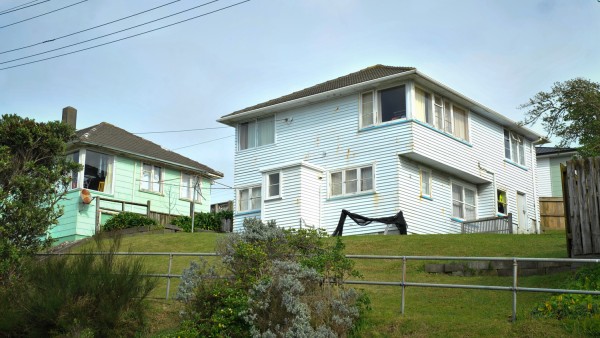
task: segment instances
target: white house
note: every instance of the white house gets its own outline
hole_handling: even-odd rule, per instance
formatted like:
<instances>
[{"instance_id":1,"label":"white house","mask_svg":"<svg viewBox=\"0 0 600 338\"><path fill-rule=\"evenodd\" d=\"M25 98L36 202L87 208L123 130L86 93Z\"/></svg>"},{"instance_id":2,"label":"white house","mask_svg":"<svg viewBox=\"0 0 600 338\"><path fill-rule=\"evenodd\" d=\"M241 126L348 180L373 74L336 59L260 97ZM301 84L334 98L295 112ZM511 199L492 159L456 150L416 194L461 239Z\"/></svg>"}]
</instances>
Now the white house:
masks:
<instances>
[{"instance_id":1,"label":"white house","mask_svg":"<svg viewBox=\"0 0 600 338\"><path fill-rule=\"evenodd\" d=\"M509 212L513 214L515 233L539 233L539 213L536 192L536 161L534 145L544 142L542 136L438 82L414 68L376 65L278 98L225 115L218 121L236 128L236 145L234 179L236 191L234 229L240 229L244 218L257 217L266 220L276 220L279 226L296 227L302 224L324 228L330 233L335 229L342 209L370 217L394 216L401 209L407 222L409 234L459 233L461 222ZM358 234L380 232L386 227L382 224L372 224L363 228L348 222L343 234Z\"/></svg>"}]
</instances>

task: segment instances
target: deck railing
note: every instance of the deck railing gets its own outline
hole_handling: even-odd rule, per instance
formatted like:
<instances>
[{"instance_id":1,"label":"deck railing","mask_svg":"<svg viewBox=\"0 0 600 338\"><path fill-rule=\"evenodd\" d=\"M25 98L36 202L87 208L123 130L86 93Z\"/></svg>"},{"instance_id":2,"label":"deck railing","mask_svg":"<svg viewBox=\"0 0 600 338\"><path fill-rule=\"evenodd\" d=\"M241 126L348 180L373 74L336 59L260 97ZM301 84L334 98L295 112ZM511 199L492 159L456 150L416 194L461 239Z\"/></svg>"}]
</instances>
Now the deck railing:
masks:
<instances>
[{"instance_id":1,"label":"deck railing","mask_svg":"<svg viewBox=\"0 0 600 338\"><path fill-rule=\"evenodd\" d=\"M502 216L483 218L471 221L465 221L461 223L461 233L488 233L509 234L513 234L512 223L512 215L510 212L507 216Z\"/></svg>"}]
</instances>

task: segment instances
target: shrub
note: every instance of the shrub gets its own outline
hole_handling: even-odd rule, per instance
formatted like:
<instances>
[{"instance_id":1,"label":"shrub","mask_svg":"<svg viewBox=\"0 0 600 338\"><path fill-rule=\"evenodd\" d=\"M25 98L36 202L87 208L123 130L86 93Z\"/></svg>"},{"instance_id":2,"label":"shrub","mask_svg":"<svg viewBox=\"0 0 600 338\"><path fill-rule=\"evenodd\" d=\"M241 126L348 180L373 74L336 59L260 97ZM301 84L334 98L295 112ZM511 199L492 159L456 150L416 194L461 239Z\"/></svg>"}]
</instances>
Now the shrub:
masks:
<instances>
[{"instance_id":1,"label":"shrub","mask_svg":"<svg viewBox=\"0 0 600 338\"><path fill-rule=\"evenodd\" d=\"M210 230L211 231L221 232L221 225L223 219L227 219L231 220L233 217L233 211L224 210L216 213L203 213L205 212L196 213L194 219L194 229ZM188 216L176 216L171 222L172 224L177 226L181 228L186 232L191 232L191 218Z\"/></svg>"},{"instance_id":2,"label":"shrub","mask_svg":"<svg viewBox=\"0 0 600 338\"><path fill-rule=\"evenodd\" d=\"M130 212L122 212L110 218L103 226L104 231L110 231L135 227L146 226L156 226L158 222L144 215Z\"/></svg>"},{"instance_id":3,"label":"shrub","mask_svg":"<svg viewBox=\"0 0 600 338\"><path fill-rule=\"evenodd\" d=\"M264 223L254 219L246 219L243 233L232 233L219 243L217 250L221 255L223 265L230 275L220 276L214 268L207 268L196 263L190 267L182 278L178 295L187 305L184 320L186 332L190 332L190 325L205 335L234 335L241 334L265 337L294 336L327 337L346 336L359 327L361 315L369 308L368 297L363 293L345 286L342 282L349 276L361 276L354 270L353 263L343 255L344 246L339 236L334 243L325 239L326 233L316 230L285 230L277 227L275 222ZM213 318L213 313L206 313L206 308L211 306L218 307L220 311L232 310L236 316L243 318L244 322L226 322L226 317L208 322L200 318ZM218 331L219 324L235 329L235 334ZM213 299L218 294L221 299ZM197 315L203 311L204 316Z\"/></svg>"},{"instance_id":4,"label":"shrub","mask_svg":"<svg viewBox=\"0 0 600 338\"><path fill-rule=\"evenodd\" d=\"M9 336L124 336L132 336L144 332L146 325L146 298L156 285L156 279L144 277L143 261L130 257L118 259L115 254L118 250L121 238L117 236L106 250L99 240L94 251L104 251L103 255L93 255L91 248L84 255L70 256L52 256L30 262L21 283L10 289L0 289L0 306L3 310L3 314L0 318L0 331Z\"/></svg>"}]
</instances>

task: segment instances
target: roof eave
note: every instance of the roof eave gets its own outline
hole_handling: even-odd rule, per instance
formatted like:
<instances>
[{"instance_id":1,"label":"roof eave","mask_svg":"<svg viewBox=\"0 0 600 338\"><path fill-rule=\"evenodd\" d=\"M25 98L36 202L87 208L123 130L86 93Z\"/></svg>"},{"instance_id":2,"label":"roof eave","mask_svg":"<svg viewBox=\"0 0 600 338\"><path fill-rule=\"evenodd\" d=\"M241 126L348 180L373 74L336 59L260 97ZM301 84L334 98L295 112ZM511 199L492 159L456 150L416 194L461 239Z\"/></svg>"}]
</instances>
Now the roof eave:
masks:
<instances>
[{"instance_id":1,"label":"roof eave","mask_svg":"<svg viewBox=\"0 0 600 338\"><path fill-rule=\"evenodd\" d=\"M74 146L69 148L74 148L79 145L84 146L92 146L96 147L110 150L114 152L133 156L140 159L144 159L149 160L155 162L162 163L176 168L188 170L192 172L198 173L212 179L219 179L224 177L223 173L217 172L212 172L202 169L182 164L137 153L118 148L108 146L92 142L78 140L69 144Z\"/></svg>"}]
</instances>

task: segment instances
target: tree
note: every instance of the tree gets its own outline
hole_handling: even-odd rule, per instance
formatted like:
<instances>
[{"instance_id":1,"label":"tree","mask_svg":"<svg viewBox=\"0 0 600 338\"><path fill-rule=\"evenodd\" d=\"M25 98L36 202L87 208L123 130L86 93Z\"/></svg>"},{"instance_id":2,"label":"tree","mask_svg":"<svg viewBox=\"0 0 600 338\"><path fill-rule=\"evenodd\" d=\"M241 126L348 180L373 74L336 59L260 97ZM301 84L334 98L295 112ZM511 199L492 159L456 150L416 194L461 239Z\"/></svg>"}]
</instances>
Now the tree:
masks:
<instances>
[{"instance_id":1,"label":"tree","mask_svg":"<svg viewBox=\"0 0 600 338\"><path fill-rule=\"evenodd\" d=\"M75 136L73 128L58 121L43 123L13 115L3 115L0 119L0 285L8 282L17 275L24 258L50 245L51 241L46 232L56 224L63 211L57 203L66 193L69 186L71 170L79 170L80 165L66 160L65 154L67 142L71 141Z\"/></svg>"},{"instance_id":2,"label":"tree","mask_svg":"<svg viewBox=\"0 0 600 338\"><path fill-rule=\"evenodd\" d=\"M579 151L582 156L600 156L600 84L583 78L577 78L563 82L556 82L549 92L540 92L519 108L528 110L523 123L530 126L541 120L542 125L549 137L554 136L561 138L559 146L564 147L577 142L580 146Z\"/></svg>"}]
</instances>

